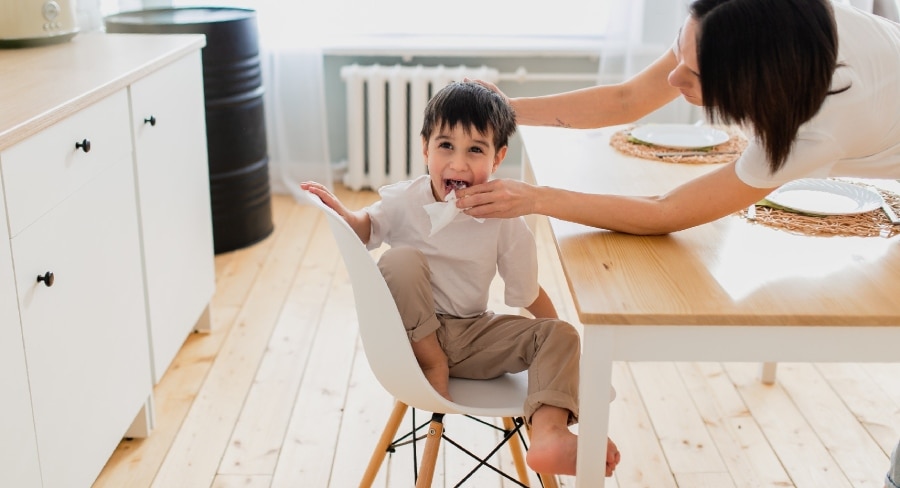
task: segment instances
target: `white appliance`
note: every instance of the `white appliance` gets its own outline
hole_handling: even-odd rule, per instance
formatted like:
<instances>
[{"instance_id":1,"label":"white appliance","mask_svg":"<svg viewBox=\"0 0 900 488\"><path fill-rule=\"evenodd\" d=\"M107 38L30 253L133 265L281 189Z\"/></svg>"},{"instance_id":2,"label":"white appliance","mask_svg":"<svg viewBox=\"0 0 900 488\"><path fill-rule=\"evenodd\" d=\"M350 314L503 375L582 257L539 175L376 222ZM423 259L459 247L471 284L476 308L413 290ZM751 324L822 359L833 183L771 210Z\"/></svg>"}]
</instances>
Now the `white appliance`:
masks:
<instances>
[{"instance_id":1,"label":"white appliance","mask_svg":"<svg viewBox=\"0 0 900 488\"><path fill-rule=\"evenodd\" d=\"M77 34L78 28L75 10L74 0L0 0L0 47L29 47L68 41Z\"/></svg>"}]
</instances>

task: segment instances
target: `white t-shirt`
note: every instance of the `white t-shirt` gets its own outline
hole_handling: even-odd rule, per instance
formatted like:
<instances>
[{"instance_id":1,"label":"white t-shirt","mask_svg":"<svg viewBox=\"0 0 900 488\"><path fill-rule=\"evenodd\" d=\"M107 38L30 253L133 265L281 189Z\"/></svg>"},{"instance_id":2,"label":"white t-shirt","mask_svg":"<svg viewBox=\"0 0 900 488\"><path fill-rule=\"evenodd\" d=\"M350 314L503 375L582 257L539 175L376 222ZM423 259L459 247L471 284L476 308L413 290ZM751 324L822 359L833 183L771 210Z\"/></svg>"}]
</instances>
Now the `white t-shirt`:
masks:
<instances>
[{"instance_id":1,"label":"white t-shirt","mask_svg":"<svg viewBox=\"0 0 900 488\"><path fill-rule=\"evenodd\" d=\"M791 152L784 166L775 175L770 174L768 160L762 147L755 141L752 133L748 130L749 145L736 164L737 176L746 184L760 188L776 187L797 178L839 176L865 178L900 178L900 26L883 18L866 14L850 6L834 3L839 42L838 67L833 77L831 88L835 90L850 86L845 92L828 96L820 110L811 120L801 126Z\"/></svg>"},{"instance_id":2,"label":"white t-shirt","mask_svg":"<svg viewBox=\"0 0 900 488\"><path fill-rule=\"evenodd\" d=\"M423 205L435 203L429 176L425 175L416 179L385 186L379 190L381 200L365 208L372 221L371 236L367 246L371 251L384 243L393 247L404 246L417 248L426 256L431 272L431 282L437 312L459 317L473 317L486 312L491 282L498 271L505 284L505 303L512 307L528 307L538 297L537 256L535 240L524 219L485 219L482 223L460 212L451 223L429 238L431 223Z\"/></svg>"}]
</instances>

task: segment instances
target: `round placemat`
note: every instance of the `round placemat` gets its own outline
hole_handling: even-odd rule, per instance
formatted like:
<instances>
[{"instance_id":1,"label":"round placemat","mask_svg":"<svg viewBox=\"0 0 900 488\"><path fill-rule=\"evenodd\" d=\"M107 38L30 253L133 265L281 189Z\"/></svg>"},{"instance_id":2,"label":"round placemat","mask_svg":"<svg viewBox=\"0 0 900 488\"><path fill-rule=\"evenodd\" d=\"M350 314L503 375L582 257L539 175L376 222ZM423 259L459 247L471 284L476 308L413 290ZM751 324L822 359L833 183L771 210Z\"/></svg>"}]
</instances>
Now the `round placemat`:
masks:
<instances>
[{"instance_id":1,"label":"round placemat","mask_svg":"<svg viewBox=\"0 0 900 488\"><path fill-rule=\"evenodd\" d=\"M763 205L756 205L752 216L748 217L748 208L737 213L743 218L753 223L799 235L830 237L834 236L857 237L880 237L889 238L900 234L900 225L892 224L884 211L880 208L864 213L852 215L819 216L805 215ZM900 207L900 195L871 186L853 182L878 192L891 207L897 212Z\"/></svg>"},{"instance_id":2,"label":"round placemat","mask_svg":"<svg viewBox=\"0 0 900 488\"><path fill-rule=\"evenodd\" d=\"M631 130L636 126L630 126L613 134L610 139L610 145L621 153L631 156L650 160L673 163L690 164L702 164L729 163L735 161L747 146L748 142L746 138L739 129L733 127L713 126L718 129L726 132L731 136L727 142L707 148L699 149L682 149L659 146L634 139L631 135Z\"/></svg>"}]
</instances>

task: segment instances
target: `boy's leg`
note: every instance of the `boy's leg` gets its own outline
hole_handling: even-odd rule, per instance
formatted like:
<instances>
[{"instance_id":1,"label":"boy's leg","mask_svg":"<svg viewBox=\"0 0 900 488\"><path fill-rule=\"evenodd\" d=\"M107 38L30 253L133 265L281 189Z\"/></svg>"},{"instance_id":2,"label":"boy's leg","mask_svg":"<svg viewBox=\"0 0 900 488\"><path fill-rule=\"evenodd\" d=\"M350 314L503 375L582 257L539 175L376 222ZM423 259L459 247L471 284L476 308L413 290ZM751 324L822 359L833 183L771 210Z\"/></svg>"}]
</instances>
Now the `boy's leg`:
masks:
<instances>
[{"instance_id":1,"label":"boy's leg","mask_svg":"<svg viewBox=\"0 0 900 488\"><path fill-rule=\"evenodd\" d=\"M531 424L531 445L527 459L533 470L544 473L575 474L577 438L567 427L577 419L580 348L580 338L574 328L564 321L549 319L534 319L515 316L486 314L477 321L446 320L447 334L455 339L446 349L450 362L450 375L478 379L492 378L507 372L529 371L529 392L525 407L526 420ZM609 441L607 457L607 473L611 474L619 460L616 446Z\"/></svg>"},{"instance_id":2,"label":"boy's leg","mask_svg":"<svg viewBox=\"0 0 900 488\"><path fill-rule=\"evenodd\" d=\"M537 472L572 475L576 475L577 443L577 436L569 430L566 421L569 415L569 411L550 405L540 405L531 417L531 428L530 433L532 444L527 456L527 461L530 467ZM605 476L611 477L621 458L617 447L611 439L607 439L606 464Z\"/></svg>"},{"instance_id":3,"label":"boy's leg","mask_svg":"<svg viewBox=\"0 0 900 488\"><path fill-rule=\"evenodd\" d=\"M377 264L387 283L396 304L417 360L427 380L443 396L449 399L449 371L447 359L436 335L441 326L435 314L435 309L430 281L430 270L423 254L414 248L399 247L386 250Z\"/></svg>"},{"instance_id":4,"label":"boy's leg","mask_svg":"<svg viewBox=\"0 0 900 488\"><path fill-rule=\"evenodd\" d=\"M900 441L894 449L891 458L891 462L889 470L885 478L885 488L900 488Z\"/></svg>"}]
</instances>

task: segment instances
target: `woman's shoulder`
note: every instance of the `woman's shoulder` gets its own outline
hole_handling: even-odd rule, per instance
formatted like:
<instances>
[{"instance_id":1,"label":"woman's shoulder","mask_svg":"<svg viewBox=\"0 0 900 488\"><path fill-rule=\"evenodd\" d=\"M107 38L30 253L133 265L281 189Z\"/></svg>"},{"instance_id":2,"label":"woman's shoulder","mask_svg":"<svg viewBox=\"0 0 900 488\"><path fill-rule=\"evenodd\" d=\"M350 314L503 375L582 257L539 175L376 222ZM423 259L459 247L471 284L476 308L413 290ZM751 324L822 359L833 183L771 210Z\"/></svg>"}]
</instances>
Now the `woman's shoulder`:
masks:
<instances>
[{"instance_id":1,"label":"woman's shoulder","mask_svg":"<svg viewBox=\"0 0 900 488\"><path fill-rule=\"evenodd\" d=\"M845 51L845 47L861 46L869 48L869 51L878 51L885 48L890 49L900 47L900 25L885 18L841 3L834 2L834 18L838 29L839 51Z\"/></svg>"}]
</instances>

